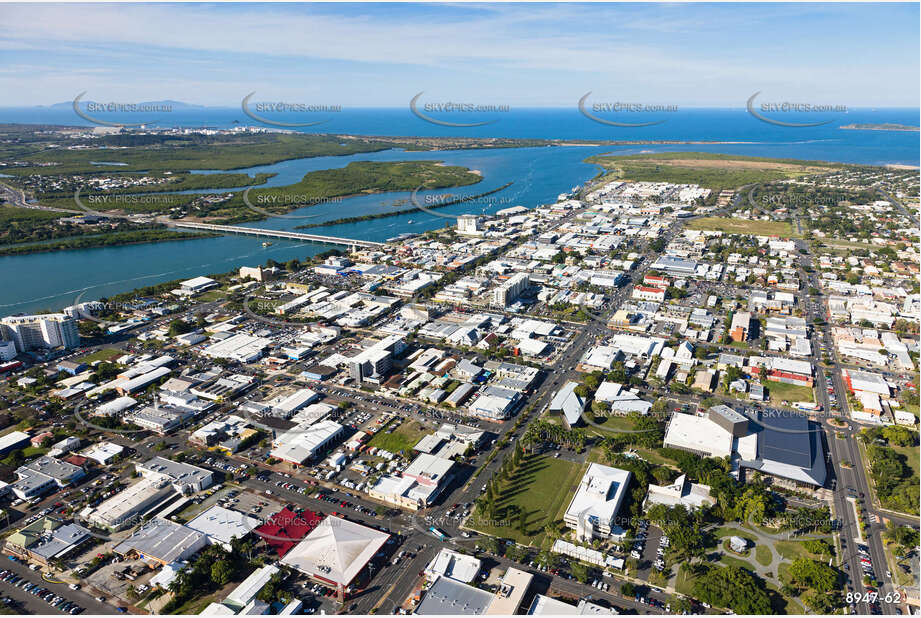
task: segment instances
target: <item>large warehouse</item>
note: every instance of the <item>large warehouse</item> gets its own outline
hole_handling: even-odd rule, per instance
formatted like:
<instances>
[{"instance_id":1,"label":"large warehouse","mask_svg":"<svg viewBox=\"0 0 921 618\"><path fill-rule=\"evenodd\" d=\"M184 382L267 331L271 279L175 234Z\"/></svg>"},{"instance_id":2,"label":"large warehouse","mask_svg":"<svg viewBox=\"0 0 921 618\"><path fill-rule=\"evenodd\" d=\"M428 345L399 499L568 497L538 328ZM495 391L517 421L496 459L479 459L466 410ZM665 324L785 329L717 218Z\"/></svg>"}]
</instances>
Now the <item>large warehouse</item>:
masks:
<instances>
[{"instance_id":1,"label":"large warehouse","mask_svg":"<svg viewBox=\"0 0 921 618\"><path fill-rule=\"evenodd\" d=\"M331 420L324 420L314 424L305 423L297 425L274 439L270 456L297 465L313 459L322 454L327 447L343 433L343 426Z\"/></svg>"}]
</instances>

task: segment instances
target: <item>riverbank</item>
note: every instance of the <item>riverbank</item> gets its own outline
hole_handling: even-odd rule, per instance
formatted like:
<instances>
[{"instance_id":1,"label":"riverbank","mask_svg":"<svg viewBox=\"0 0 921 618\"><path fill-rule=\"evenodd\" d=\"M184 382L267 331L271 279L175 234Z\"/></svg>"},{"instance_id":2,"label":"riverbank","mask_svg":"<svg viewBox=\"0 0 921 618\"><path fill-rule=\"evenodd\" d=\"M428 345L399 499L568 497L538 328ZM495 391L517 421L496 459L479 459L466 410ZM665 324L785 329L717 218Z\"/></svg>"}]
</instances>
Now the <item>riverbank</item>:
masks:
<instances>
[{"instance_id":1,"label":"riverbank","mask_svg":"<svg viewBox=\"0 0 921 618\"><path fill-rule=\"evenodd\" d=\"M298 225L293 229L309 229L326 226L356 223L364 221L394 217L416 212L423 212L443 208L454 205L474 202L499 192L513 185L515 181L511 181L495 189L475 195L438 203L434 203L425 207L417 206L412 208L396 210L397 211L336 219L319 223Z\"/></svg>"},{"instance_id":2,"label":"riverbank","mask_svg":"<svg viewBox=\"0 0 921 618\"><path fill-rule=\"evenodd\" d=\"M151 243L157 243L212 238L218 235L206 233L188 233L164 229L162 230L147 230L120 232L102 235L55 240L25 245L0 246L0 256L15 256L62 251L108 247L115 247Z\"/></svg>"}]
</instances>

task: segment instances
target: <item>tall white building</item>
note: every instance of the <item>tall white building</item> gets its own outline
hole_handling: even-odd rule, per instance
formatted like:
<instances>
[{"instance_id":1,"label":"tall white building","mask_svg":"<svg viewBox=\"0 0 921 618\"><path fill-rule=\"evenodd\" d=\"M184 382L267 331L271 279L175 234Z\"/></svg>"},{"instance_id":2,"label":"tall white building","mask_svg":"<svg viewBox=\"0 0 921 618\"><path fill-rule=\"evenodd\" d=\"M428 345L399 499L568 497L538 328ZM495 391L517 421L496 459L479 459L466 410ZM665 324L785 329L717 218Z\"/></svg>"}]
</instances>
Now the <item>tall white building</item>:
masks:
<instances>
[{"instance_id":1,"label":"tall white building","mask_svg":"<svg viewBox=\"0 0 921 618\"><path fill-rule=\"evenodd\" d=\"M513 302L530 286L530 279L528 273L517 273L493 291L493 304L498 307L504 307Z\"/></svg>"},{"instance_id":2,"label":"tall white building","mask_svg":"<svg viewBox=\"0 0 921 618\"><path fill-rule=\"evenodd\" d=\"M39 348L51 349L59 347L70 348L79 346L80 342L76 320L62 313L38 315L5 317L0 321L0 330L3 338L13 341L18 351L22 352Z\"/></svg>"},{"instance_id":3,"label":"tall white building","mask_svg":"<svg viewBox=\"0 0 921 618\"><path fill-rule=\"evenodd\" d=\"M605 539L623 534L622 527L617 524L617 516L630 482L632 472L592 462L586 472L563 518L566 525L571 529L575 530L577 539L585 543L597 538Z\"/></svg>"},{"instance_id":4,"label":"tall white building","mask_svg":"<svg viewBox=\"0 0 921 618\"><path fill-rule=\"evenodd\" d=\"M478 235L481 233L478 228L481 219L475 215L466 214L464 215L460 215L457 220L457 231L459 234L472 235Z\"/></svg>"}]
</instances>

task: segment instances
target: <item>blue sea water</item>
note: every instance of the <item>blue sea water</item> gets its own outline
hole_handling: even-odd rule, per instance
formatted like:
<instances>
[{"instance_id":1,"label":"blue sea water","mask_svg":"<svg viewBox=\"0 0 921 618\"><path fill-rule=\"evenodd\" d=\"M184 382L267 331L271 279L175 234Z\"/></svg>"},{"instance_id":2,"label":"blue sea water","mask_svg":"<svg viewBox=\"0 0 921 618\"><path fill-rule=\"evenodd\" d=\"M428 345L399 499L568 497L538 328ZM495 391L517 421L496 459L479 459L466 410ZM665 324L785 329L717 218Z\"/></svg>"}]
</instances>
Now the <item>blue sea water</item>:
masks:
<instances>
[{"instance_id":1,"label":"blue sea water","mask_svg":"<svg viewBox=\"0 0 921 618\"><path fill-rule=\"evenodd\" d=\"M574 109L521 110L470 117L460 114L438 116L456 122L494 120L488 126L460 128L425 123L406 109L358 109L328 114L330 121L303 132L367 135L485 137L569 140L717 141L734 143L704 144L639 144L610 146L569 146L417 152L394 150L343 157L299 159L245 169L245 173L275 172L268 187L296 183L306 172L344 166L353 161L436 160L480 171L484 180L464 188L419 193L420 201L433 194L458 196L479 194L512 182L511 186L491 196L488 203L460 204L437 211L441 214L456 215L466 212L489 212L515 205L531 207L554 201L558 195L593 177L599 169L583 160L598 153L631 154L668 151L695 151L880 165L885 164L919 165L919 133L913 132L846 130L839 126L855 123L918 125L918 109L851 110L846 114L790 114L781 116L785 122L807 122L834 119L829 125L805 128L780 127L760 121L743 110L693 110L648 115L650 120L666 120L660 125L638 128L610 127L587 118ZM0 315L59 308L73 303L78 296L85 301L168 280L231 270L240 266L305 257L326 249L324 245L275 240L269 248L262 247L262 238L226 236L220 238L71 251L0 258ZM289 214L310 216L306 219L276 217L245 225L276 229L409 207L407 191L355 197L302 209ZM420 232L444 226L449 219L425 213L416 212L384 219L319 227L313 233L381 241L405 232ZM229 128L238 124L258 126L238 109L178 109L156 124L166 126ZM70 108L0 109L0 122L87 125ZM303 121L295 113L271 117L287 122ZM637 122L637 117L609 116L620 121ZM118 121L139 122L125 114Z\"/></svg>"},{"instance_id":2,"label":"blue sea water","mask_svg":"<svg viewBox=\"0 0 921 618\"><path fill-rule=\"evenodd\" d=\"M603 118L621 122L663 122L652 126L627 128L601 124L584 116L575 104L570 108L530 108L491 113L429 113L437 120L453 122L490 122L479 127L448 127L427 122L414 115L409 108L345 108L339 112L259 114L271 120L290 123L324 120L324 124L296 129L300 132L392 136L490 137L523 139L598 140L691 140L748 143L721 145L720 152L870 164L919 164L919 134L915 132L848 130L840 129L842 125L891 123L919 126L919 108L852 109L844 112L763 113L769 117L786 122L803 123L829 121L824 126L799 128L777 126L756 119L743 106L736 109L701 108L664 112L604 114L587 111ZM244 114L241 108L207 108L179 107L170 112L150 115L122 113L93 115L108 121L131 123L153 120L152 126L230 128L237 125L266 126ZM27 108L0 108L0 123L35 123L92 126L66 106Z\"/></svg>"}]
</instances>

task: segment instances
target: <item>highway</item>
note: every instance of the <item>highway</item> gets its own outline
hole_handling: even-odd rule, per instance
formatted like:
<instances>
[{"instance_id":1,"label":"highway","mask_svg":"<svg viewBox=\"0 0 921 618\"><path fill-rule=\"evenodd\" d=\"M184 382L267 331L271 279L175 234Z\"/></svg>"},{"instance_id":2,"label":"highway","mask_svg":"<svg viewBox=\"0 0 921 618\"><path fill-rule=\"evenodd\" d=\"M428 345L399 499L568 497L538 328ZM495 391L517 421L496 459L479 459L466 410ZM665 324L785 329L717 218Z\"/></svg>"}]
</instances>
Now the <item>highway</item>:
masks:
<instances>
[{"instance_id":1,"label":"highway","mask_svg":"<svg viewBox=\"0 0 921 618\"><path fill-rule=\"evenodd\" d=\"M842 546L841 566L849 580L847 589L865 595L867 591L862 575L863 571L857 546L860 535L855 506L859 501L870 515L866 528L867 537L864 541L872 563L875 578L884 583L877 589L880 609L883 614L894 615L896 607L903 611L908 608L902 603L887 602L886 598L895 599L896 588L886 574L888 566L880 534L885 528L880 522L880 513L873 503L865 462L861 455L857 442L860 425L850 418L846 387L841 376L841 364L823 308L824 295L817 302L808 296L803 302L807 304L807 322L823 321L821 326L814 325L812 338L813 352L812 360L816 368L816 387L817 403L823 405L822 420L836 418L848 424L843 428L833 427L826 422L822 423L828 447L831 477L828 485L832 489L835 514L842 524L839 533ZM798 247L802 255L800 259L801 275L809 287L821 288L809 246L805 241L798 241ZM828 390L829 382L821 365L821 352L823 346L831 358L830 383L840 410L833 415ZM872 604L863 601L857 604L858 613L868 614L873 612ZM905 516L901 523L909 523L917 528L919 522ZM848 488L853 488L857 495L849 495ZM851 466L842 466L842 462L849 462Z\"/></svg>"}]
</instances>

